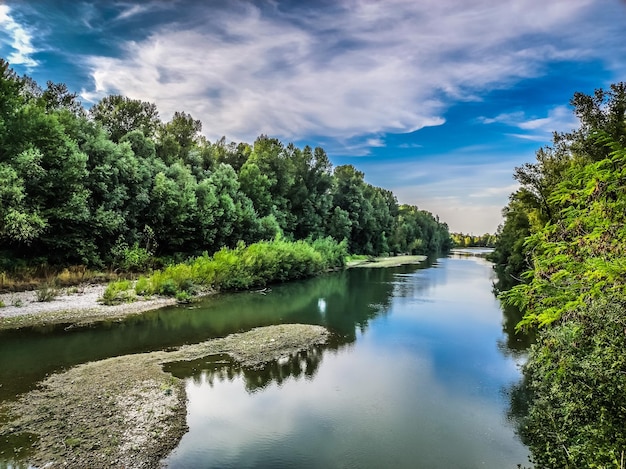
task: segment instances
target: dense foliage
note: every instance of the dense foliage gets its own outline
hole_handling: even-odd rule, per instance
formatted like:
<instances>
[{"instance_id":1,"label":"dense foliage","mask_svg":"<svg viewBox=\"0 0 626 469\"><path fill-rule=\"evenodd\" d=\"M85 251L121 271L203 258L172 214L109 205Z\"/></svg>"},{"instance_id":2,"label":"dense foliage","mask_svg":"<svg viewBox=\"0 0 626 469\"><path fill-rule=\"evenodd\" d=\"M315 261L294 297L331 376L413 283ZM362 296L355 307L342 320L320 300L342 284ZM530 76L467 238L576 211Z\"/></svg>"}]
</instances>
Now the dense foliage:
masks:
<instances>
[{"instance_id":1,"label":"dense foliage","mask_svg":"<svg viewBox=\"0 0 626 469\"><path fill-rule=\"evenodd\" d=\"M494 247L496 240L496 235L492 234L486 233L482 235L478 235L459 233L451 233L451 237L453 241L455 247Z\"/></svg>"},{"instance_id":2,"label":"dense foliage","mask_svg":"<svg viewBox=\"0 0 626 469\"><path fill-rule=\"evenodd\" d=\"M537 342L531 351L525 374L531 393L530 409L521 430L532 451L536 467L558 468L577 467L623 467L626 455L626 428L623 423L626 404L626 363L623 358L625 334L624 321L624 297L626 287L626 83L612 85L609 91L597 90L593 96L577 93L571 101L581 124L579 130L566 134L555 134L553 146L537 151L537 162L516 169L515 176L521 188L511 196L492 259L498 264L500 272L522 282L502 294L504 301L521 308L525 315L518 327L541 327Z\"/></svg>"},{"instance_id":3,"label":"dense foliage","mask_svg":"<svg viewBox=\"0 0 626 469\"><path fill-rule=\"evenodd\" d=\"M396 253L425 253L449 248L450 242L447 226L429 213L410 206L399 206L393 193L366 183L363 174L350 165L333 168L323 148L299 148L262 135L253 143L226 143L224 139L211 143L200 134L203 124L185 112L175 112L170 122L161 122L156 105L120 96L107 96L86 111L66 86L49 82L43 90L30 78L16 76L5 61L0 61L0 270L7 270L21 264L83 265L141 271L154 266L155 257L182 260L195 255L276 238L292 241L331 237L338 242L346 239L349 251L367 254Z\"/></svg>"},{"instance_id":4,"label":"dense foliage","mask_svg":"<svg viewBox=\"0 0 626 469\"><path fill-rule=\"evenodd\" d=\"M624 424L626 417L626 333L626 305L623 299L610 298L591 302L583 311L572 315L558 327L547 328L542 332L539 346L533 347L525 371L531 406L527 415L520 421L520 434L531 450L535 467L555 469L580 468L622 468L626 459L626 431Z\"/></svg>"}]
</instances>

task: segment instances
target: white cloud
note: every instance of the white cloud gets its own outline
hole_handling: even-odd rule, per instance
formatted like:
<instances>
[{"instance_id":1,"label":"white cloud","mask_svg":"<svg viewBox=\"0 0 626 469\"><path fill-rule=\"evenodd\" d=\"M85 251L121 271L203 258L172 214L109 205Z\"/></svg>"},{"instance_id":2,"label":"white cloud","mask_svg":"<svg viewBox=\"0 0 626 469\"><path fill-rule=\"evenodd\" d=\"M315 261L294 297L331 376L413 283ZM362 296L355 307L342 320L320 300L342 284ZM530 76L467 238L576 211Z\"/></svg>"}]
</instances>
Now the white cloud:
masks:
<instances>
[{"instance_id":1,"label":"white cloud","mask_svg":"<svg viewBox=\"0 0 626 469\"><path fill-rule=\"evenodd\" d=\"M28 29L18 23L11 14L11 9L6 5L0 4L0 26L7 32L10 37L10 46L14 51L7 56L8 61L13 65L23 65L28 68L32 68L38 65L38 62L31 57L36 51L31 42L32 38Z\"/></svg>"},{"instance_id":2,"label":"white cloud","mask_svg":"<svg viewBox=\"0 0 626 469\"><path fill-rule=\"evenodd\" d=\"M499 197L503 196L507 197L519 188L519 184L516 183L503 186L486 187L474 192L468 194L468 197L475 198L484 198Z\"/></svg>"},{"instance_id":3,"label":"white cloud","mask_svg":"<svg viewBox=\"0 0 626 469\"><path fill-rule=\"evenodd\" d=\"M328 8L283 12L277 5L270 14L246 2L226 2L230 11L219 7L199 9L193 26L173 24L158 29L142 41L124 43L124 54L118 58L94 56L89 59L96 88L84 93L119 93L156 103L165 119L177 110L183 110L202 120L208 138L226 135L229 139L252 140L261 132L292 140L313 134L345 139L387 132L407 132L444 123L442 115L451 99L478 100L482 91L503 86L510 81L539 74L544 63L569 57L585 58L594 52L571 32L594 2L590 0L553 1L533 0L491 1L390 0L383 3L364 0L346 0Z\"/></svg>"},{"instance_id":4,"label":"white cloud","mask_svg":"<svg viewBox=\"0 0 626 469\"><path fill-rule=\"evenodd\" d=\"M553 132L566 132L578 127L579 121L570 108L563 106L557 106L548 110L548 115L545 117L528 117L525 112L521 111L500 114L492 118L482 117L478 120L485 124L502 124L519 129L526 132L507 133L507 135L522 139L543 142L550 141Z\"/></svg>"},{"instance_id":5,"label":"white cloud","mask_svg":"<svg viewBox=\"0 0 626 469\"><path fill-rule=\"evenodd\" d=\"M114 20L123 20L137 16L145 13L163 10L172 10L180 7L177 0L151 0L149 1L145 1L140 4L129 2L119 2L114 5L120 9L120 12Z\"/></svg>"},{"instance_id":6,"label":"white cloud","mask_svg":"<svg viewBox=\"0 0 626 469\"><path fill-rule=\"evenodd\" d=\"M365 144L370 147L385 147L386 145L383 139L379 138L370 138L366 140Z\"/></svg>"}]
</instances>

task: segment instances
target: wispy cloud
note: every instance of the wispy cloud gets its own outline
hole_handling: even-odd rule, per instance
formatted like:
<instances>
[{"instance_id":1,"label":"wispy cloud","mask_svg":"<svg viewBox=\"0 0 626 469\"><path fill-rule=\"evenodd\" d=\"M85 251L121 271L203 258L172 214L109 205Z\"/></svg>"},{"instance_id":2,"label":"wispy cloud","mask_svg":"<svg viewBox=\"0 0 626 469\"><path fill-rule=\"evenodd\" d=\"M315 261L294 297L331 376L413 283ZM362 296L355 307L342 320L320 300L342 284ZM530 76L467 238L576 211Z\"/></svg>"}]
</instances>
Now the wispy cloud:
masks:
<instances>
[{"instance_id":1,"label":"wispy cloud","mask_svg":"<svg viewBox=\"0 0 626 469\"><path fill-rule=\"evenodd\" d=\"M491 118L483 117L479 118L479 121L485 124L502 124L506 126L513 127L526 132L510 132L505 134L517 138L539 142L549 140L553 132L563 132L570 131L579 125L579 121L573 113L571 109L565 106L557 106L548 110L548 114L546 117L528 116L525 112L521 111L510 113L503 113Z\"/></svg>"},{"instance_id":2,"label":"wispy cloud","mask_svg":"<svg viewBox=\"0 0 626 469\"><path fill-rule=\"evenodd\" d=\"M321 8L284 11L279 5L262 8L247 2L228 2L209 9L192 8L194 21L163 24L143 40L124 43L121 57L93 56L88 60L95 86L84 93L120 93L157 103L164 117L183 109L203 121L207 136L249 140L262 132L285 138L321 135L345 139L359 135L406 132L444 123L443 112L453 100L478 100L482 91L540 73L548 61L590 57L593 51L570 33L594 5L592 0L551 1L525 0L498 2L487 0L424 1L392 0L382 3L363 0L347 0ZM121 15L136 14L142 7L126 9Z\"/></svg>"},{"instance_id":3,"label":"wispy cloud","mask_svg":"<svg viewBox=\"0 0 626 469\"><path fill-rule=\"evenodd\" d=\"M176 8L178 2L175 0L153 0L149 1L145 1L140 4L129 2L121 2L115 3L115 6L121 10L115 19L116 21L125 20L145 13L163 10L172 10Z\"/></svg>"},{"instance_id":4,"label":"wispy cloud","mask_svg":"<svg viewBox=\"0 0 626 469\"><path fill-rule=\"evenodd\" d=\"M11 14L11 9L6 5L0 4L0 25L9 36L8 45L14 50L7 57L8 61L13 65L23 65L29 69L38 65L38 62L31 57L36 51L32 44L32 37L28 29L24 26L17 22Z\"/></svg>"},{"instance_id":5,"label":"wispy cloud","mask_svg":"<svg viewBox=\"0 0 626 469\"><path fill-rule=\"evenodd\" d=\"M120 12L116 18L116 20L123 20L142 13L150 9L149 7L144 5L137 5L136 4L132 5L124 6L124 9Z\"/></svg>"},{"instance_id":6,"label":"wispy cloud","mask_svg":"<svg viewBox=\"0 0 626 469\"><path fill-rule=\"evenodd\" d=\"M515 183L517 184L512 184L501 186L488 187L482 188L477 191L470 193L468 196L472 198L489 198L503 196L509 197L508 196L519 188L519 184Z\"/></svg>"},{"instance_id":7,"label":"wispy cloud","mask_svg":"<svg viewBox=\"0 0 626 469\"><path fill-rule=\"evenodd\" d=\"M365 144L370 147L384 147L387 145L386 144L382 138L370 138L366 140Z\"/></svg>"}]
</instances>

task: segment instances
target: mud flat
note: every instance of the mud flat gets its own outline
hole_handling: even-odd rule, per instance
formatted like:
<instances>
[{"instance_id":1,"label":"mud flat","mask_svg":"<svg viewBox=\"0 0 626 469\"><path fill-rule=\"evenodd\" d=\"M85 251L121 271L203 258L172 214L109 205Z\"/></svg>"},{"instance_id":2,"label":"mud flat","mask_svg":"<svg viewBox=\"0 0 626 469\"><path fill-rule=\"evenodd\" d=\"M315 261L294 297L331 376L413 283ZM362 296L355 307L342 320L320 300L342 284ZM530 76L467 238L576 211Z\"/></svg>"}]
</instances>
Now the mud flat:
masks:
<instances>
[{"instance_id":1,"label":"mud flat","mask_svg":"<svg viewBox=\"0 0 626 469\"><path fill-rule=\"evenodd\" d=\"M371 260L354 261L348 264L348 268L371 268L394 267L411 264L419 264L428 258L422 255L405 255L402 256L378 257Z\"/></svg>"},{"instance_id":2,"label":"mud flat","mask_svg":"<svg viewBox=\"0 0 626 469\"><path fill-rule=\"evenodd\" d=\"M51 375L34 390L20 396L16 400L0 404L0 437L35 434L33 446L26 449L26 461L38 467L55 468L160 468L160 460L176 447L186 429L186 396L183 382L162 370L165 363L196 360L210 355L227 354L244 367L261 368L267 363L286 357L327 341L330 333L321 326L290 324L258 328L250 331L181 347L172 351L162 351L118 357L79 365L65 372Z\"/></svg>"}]
</instances>

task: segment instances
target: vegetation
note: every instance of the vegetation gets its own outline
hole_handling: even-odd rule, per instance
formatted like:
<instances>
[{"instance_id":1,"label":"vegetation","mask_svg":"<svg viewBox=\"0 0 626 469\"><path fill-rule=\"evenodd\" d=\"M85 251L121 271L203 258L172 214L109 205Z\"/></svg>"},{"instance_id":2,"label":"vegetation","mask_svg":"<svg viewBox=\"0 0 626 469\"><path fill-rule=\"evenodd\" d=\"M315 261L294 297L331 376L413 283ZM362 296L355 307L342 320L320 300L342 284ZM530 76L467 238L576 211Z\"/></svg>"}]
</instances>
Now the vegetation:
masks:
<instances>
[{"instance_id":1,"label":"vegetation","mask_svg":"<svg viewBox=\"0 0 626 469\"><path fill-rule=\"evenodd\" d=\"M593 96L577 93L571 101L581 125L579 129L567 134L555 134L553 146L537 151L537 162L516 169L515 176L521 188L511 196L492 258L504 276L521 282L502 294L504 301L521 308L525 314L518 328L540 327L537 343L532 349L524 373L531 395L529 412L521 427L521 432L531 449L537 467L561 468L574 467L623 467L626 455L626 431L623 421L626 405L624 347L624 296L626 284L626 83L611 85L610 91L597 90Z\"/></svg>"},{"instance_id":2,"label":"vegetation","mask_svg":"<svg viewBox=\"0 0 626 469\"><path fill-rule=\"evenodd\" d=\"M149 277L140 277L135 287L136 293L142 295L158 294L176 297L179 302L188 302L191 296L200 290L229 290L246 289L254 287L263 287L270 283L305 278L333 268L343 267L347 255L346 248L347 242L337 243L331 237L311 242L303 241L291 242L279 239L270 241L263 241L246 246L241 242L235 249L223 248L211 256L205 254L188 262L169 266L163 270L156 271Z\"/></svg>"},{"instance_id":3,"label":"vegetation","mask_svg":"<svg viewBox=\"0 0 626 469\"><path fill-rule=\"evenodd\" d=\"M453 233L449 236L451 236L455 247L494 247L497 239L496 235L487 233L478 236L470 234L458 233Z\"/></svg>"},{"instance_id":4,"label":"vegetation","mask_svg":"<svg viewBox=\"0 0 626 469\"><path fill-rule=\"evenodd\" d=\"M139 273L225 249L236 250L240 241L251 247L257 242L278 239L292 242L331 238L338 243L346 239L348 252L371 255L400 253L421 254L447 249L451 244L447 226L429 213L412 206L399 205L393 193L366 183L362 172L350 165L333 168L323 148L299 147L262 135L253 143L208 142L200 133L203 124L184 112L176 112L169 122L161 122L155 105L121 96L107 96L87 111L65 85L49 82L44 90L28 77L18 77L4 60L0 59L0 264L0 271L15 275L32 269L51 270L76 265L87 268ZM279 280L287 274L277 273ZM242 284L256 282L243 279Z\"/></svg>"},{"instance_id":5,"label":"vegetation","mask_svg":"<svg viewBox=\"0 0 626 469\"><path fill-rule=\"evenodd\" d=\"M54 285L46 284L42 285L36 293L36 297L37 301L42 302L46 302L53 301L56 296L60 295L58 289Z\"/></svg>"},{"instance_id":6,"label":"vegetation","mask_svg":"<svg viewBox=\"0 0 626 469\"><path fill-rule=\"evenodd\" d=\"M135 298L134 293L132 290L132 286L131 281L127 280L110 282L103 293L101 302L106 305L113 305L123 303L132 302Z\"/></svg>"}]
</instances>

